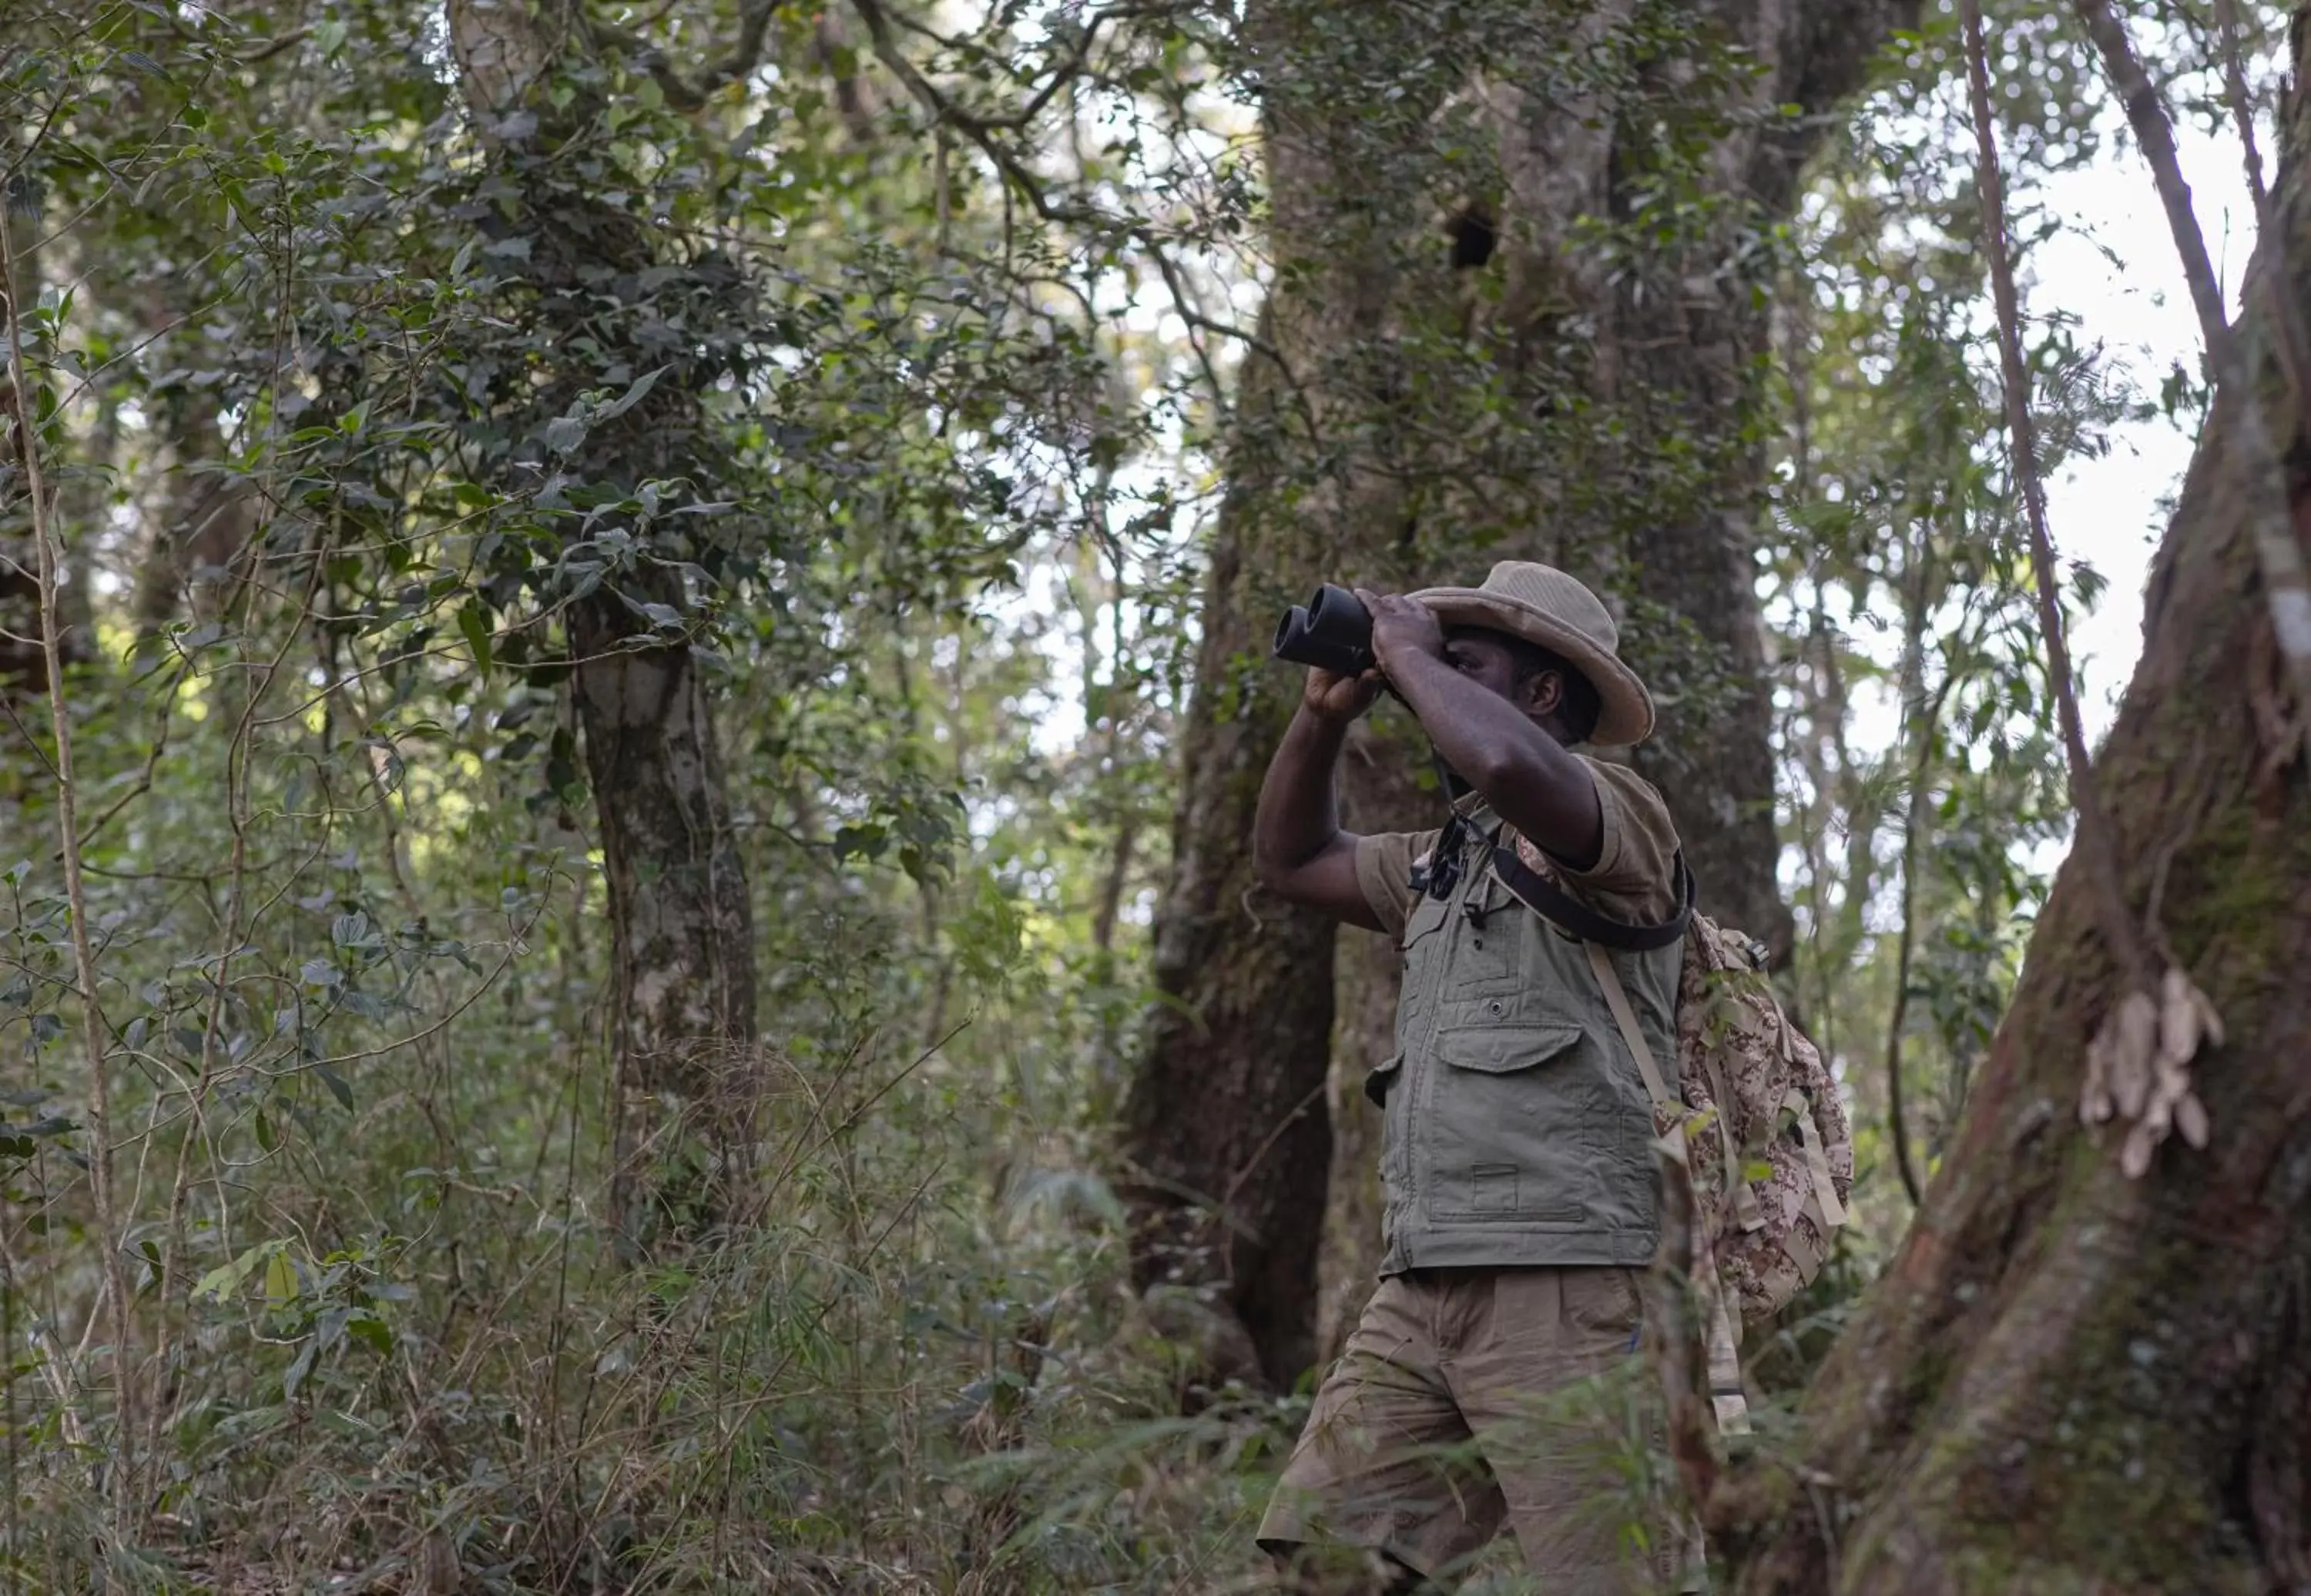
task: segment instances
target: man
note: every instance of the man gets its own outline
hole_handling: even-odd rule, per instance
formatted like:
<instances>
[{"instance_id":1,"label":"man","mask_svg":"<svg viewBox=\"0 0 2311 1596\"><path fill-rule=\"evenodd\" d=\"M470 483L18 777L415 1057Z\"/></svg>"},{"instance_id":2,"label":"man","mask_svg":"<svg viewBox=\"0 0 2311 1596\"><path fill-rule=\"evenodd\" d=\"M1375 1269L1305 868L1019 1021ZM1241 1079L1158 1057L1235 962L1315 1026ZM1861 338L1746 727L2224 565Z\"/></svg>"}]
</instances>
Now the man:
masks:
<instances>
[{"instance_id":1,"label":"man","mask_svg":"<svg viewBox=\"0 0 2311 1596\"><path fill-rule=\"evenodd\" d=\"M1300 1592L1408 1592L1455 1572L1507 1522L1546 1592L1604 1596L1657 1588L1679 1570L1668 1534L1637 1550L1613 1512L1617 1482L1583 1438L1530 1425L1534 1403L1626 1363L1640 1334L1640 1278L1658 1243L1650 1100L1582 945L1508 894L1518 859L1589 910L1622 921L1658 926L1677 918L1684 901L1677 839L1660 793L1631 771L1573 752L1579 744L1635 745L1653 729L1647 690L1617 655L1618 629L1598 597L1573 577L1539 563L1503 562L1481 587L1360 597L1372 613L1377 668L1352 677L1315 668L1259 797L1254 849L1262 882L1282 896L1398 938L1405 959L1395 1057L1374 1072L1365 1091L1383 1109L1384 1250L1379 1286L1319 1395L1259 1536ZM1465 791L1442 833L1357 837L1340 830L1333 798L1334 770L1348 728L1387 685L1405 701ZM1672 1062L1679 946L1613 956L1656 1059Z\"/></svg>"}]
</instances>

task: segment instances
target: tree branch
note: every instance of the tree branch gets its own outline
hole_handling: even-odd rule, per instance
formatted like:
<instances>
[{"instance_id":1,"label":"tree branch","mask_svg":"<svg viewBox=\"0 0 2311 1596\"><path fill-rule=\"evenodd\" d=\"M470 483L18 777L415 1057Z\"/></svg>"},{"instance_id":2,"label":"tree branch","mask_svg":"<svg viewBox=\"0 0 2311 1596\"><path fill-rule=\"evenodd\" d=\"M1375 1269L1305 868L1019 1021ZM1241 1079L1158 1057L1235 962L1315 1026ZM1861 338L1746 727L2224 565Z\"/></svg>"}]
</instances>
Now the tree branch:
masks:
<instances>
[{"instance_id":1,"label":"tree branch","mask_svg":"<svg viewBox=\"0 0 2311 1596\"><path fill-rule=\"evenodd\" d=\"M2054 693L2077 823L2077 842L2095 897L2097 924L2129 990L2153 990L2157 974L2141 929L2126 906L2106 816L2089 767L2058 593L2055 557L2048 530L2044 486L2037 469L2036 432L2029 407L2029 378L2023 351L2019 303L2006 227L2003 189L1989 87L1979 0L1960 0L1970 101L1976 138L1976 179L1982 226L1993 291L2012 470L2023 501L2050 685Z\"/></svg>"},{"instance_id":2,"label":"tree branch","mask_svg":"<svg viewBox=\"0 0 2311 1596\"><path fill-rule=\"evenodd\" d=\"M2274 633L2301 714L2311 715L2311 578L2294 533L2286 484L2269 420L2234 329L2227 318L2219 285L2180 167L2167 109L2135 54L2123 22L2099 0L2076 0L2075 8L2100 55L2153 175L2187 279L2219 389L2228 391L2237 408L2237 440L2243 457L2252 530ZM2267 199L2259 210L2260 243L2274 252L2273 265L2283 260L2282 228L2274 222ZM2289 281L2280 271L2272 298L2284 298ZM2235 116L2247 118L2243 100L2234 105ZM2300 422L2303 392L2295 395ZM2251 175L2260 164L2259 152L2250 165ZM2252 150L2251 119L2246 123Z\"/></svg>"},{"instance_id":3,"label":"tree branch","mask_svg":"<svg viewBox=\"0 0 2311 1596\"><path fill-rule=\"evenodd\" d=\"M2227 95L2240 140L2243 162L2257 220L2259 245L2268 252L2268 268L2262 275L2264 307L2278 335L2276 348L2295 411L2298 436L2306 427L2305 397L2311 394L2311 342L2289 285L2293 283L2285 225L2270 199L2254 123L2254 109L2241 56L2240 30L2235 0L2215 0L2216 48L2222 59Z\"/></svg>"},{"instance_id":4,"label":"tree branch","mask_svg":"<svg viewBox=\"0 0 2311 1596\"><path fill-rule=\"evenodd\" d=\"M1027 109L998 118L986 118L961 108L931 83L898 47L892 31L892 20L879 0L852 0L853 8L865 24L877 57L914 99L938 121L957 129L988 158L1008 189L1016 190L1042 221L1124 236L1146 249L1165 285L1174 309L1191 333L1190 343L1217 405L1225 397L1208 352L1191 334L1198 329L1232 339L1277 362L1314 435L1313 412L1280 351L1254 333L1208 316L1190 299L1177 271L1147 222L1119 217L1084 205L1054 202L1046 192L1042 179L995 135L1018 127L1050 98L1041 93Z\"/></svg>"},{"instance_id":5,"label":"tree branch","mask_svg":"<svg viewBox=\"0 0 2311 1596\"><path fill-rule=\"evenodd\" d=\"M13 395L17 451L24 475L38 564L40 628L54 743L57 811L70 920L70 938L89 1083L89 1157L103 1307L110 1335L115 1384L116 1448L109 1476L117 1535L132 1543L140 1534L143 1504L136 1457L138 1391L130 1345L129 1296L120 1255L123 1241L113 1181L107 1027L100 1005L81 858L72 722L66 701L57 599L60 584L60 553L48 513L34 401L23 362L24 327L16 280L17 259L10 228L0 224L0 301L4 301L7 375Z\"/></svg>"},{"instance_id":6,"label":"tree branch","mask_svg":"<svg viewBox=\"0 0 2311 1596\"><path fill-rule=\"evenodd\" d=\"M676 72L661 50L639 35L611 23L597 21L590 25L597 37L627 50L658 85L668 104L685 113L700 110L718 90L749 74L758 64L775 8L775 0L755 0L742 12L739 38L728 56L710 67L693 83Z\"/></svg>"},{"instance_id":7,"label":"tree branch","mask_svg":"<svg viewBox=\"0 0 2311 1596\"><path fill-rule=\"evenodd\" d=\"M1895 1145L1898 1177L1914 1208L1923 1204L1923 1185L1913 1161L1905 1112L1902 1039L1906 1016L1915 934L1915 915L1921 841L1927 819L1927 768L1942 708L1957 676L1948 672L1919 720L1909 774L1910 784L1903 843L1903 877L1892 1008L1888 1028L1886 1060L1888 1096L1888 1132Z\"/></svg>"}]
</instances>

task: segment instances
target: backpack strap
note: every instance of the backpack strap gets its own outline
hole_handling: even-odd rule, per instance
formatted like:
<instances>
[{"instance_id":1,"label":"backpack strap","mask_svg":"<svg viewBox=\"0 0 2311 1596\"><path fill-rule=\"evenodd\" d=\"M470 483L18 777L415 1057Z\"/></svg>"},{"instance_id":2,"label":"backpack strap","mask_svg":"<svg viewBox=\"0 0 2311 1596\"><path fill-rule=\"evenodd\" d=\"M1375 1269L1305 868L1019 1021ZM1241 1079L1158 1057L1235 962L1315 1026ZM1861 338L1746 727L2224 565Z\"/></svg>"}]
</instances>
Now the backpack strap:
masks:
<instances>
[{"instance_id":1,"label":"backpack strap","mask_svg":"<svg viewBox=\"0 0 2311 1596\"><path fill-rule=\"evenodd\" d=\"M1721 1434L1749 1434L1750 1429L1738 1352L1740 1337L1740 1321L1727 1309L1727 1291L1715 1266L1706 1231L1696 1234L1694 1275L1705 1308L1705 1344L1707 1381L1714 1415ZM1593 940L1584 944L1589 962L1625 1042L1636 1063L1650 1097L1657 1107L1670 1112L1672 1121L1663 1139L1679 1165L1687 1163L1687 1146L1680 1102L1670 1095L1607 949ZM1721 1104L1721 1144L1727 1151L1727 1172L1736 1191L1747 1194L1747 1185L1735 1179L1739 1172Z\"/></svg>"},{"instance_id":2,"label":"backpack strap","mask_svg":"<svg viewBox=\"0 0 2311 1596\"><path fill-rule=\"evenodd\" d=\"M1671 946L1684 938L1696 903L1696 885L1679 851L1672 862L1679 908L1670 920L1653 925L1632 924L1609 917L1579 902L1525 864L1512 846L1496 845L1493 853L1494 872L1513 894L1528 907L1584 942L1622 951L1653 951Z\"/></svg>"},{"instance_id":3,"label":"backpack strap","mask_svg":"<svg viewBox=\"0 0 2311 1596\"><path fill-rule=\"evenodd\" d=\"M1714 1103L1717 1109L1727 1188L1738 1224L1744 1232L1755 1232L1766 1226L1766 1219L1749 1181L1743 1174L1741 1155L1736 1147L1732 1118L1732 1100L1715 1050L1704 1050L1702 1061L1708 1079Z\"/></svg>"},{"instance_id":4,"label":"backpack strap","mask_svg":"<svg viewBox=\"0 0 2311 1596\"><path fill-rule=\"evenodd\" d=\"M1826 1147L1810 1104L1803 1093L1792 1087L1784 1099L1783 1108L1795 1111L1796 1121L1825 1230L1844 1225L1847 1221L1827 1157Z\"/></svg>"},{"instance_id":5,"label":"backpack strap","mask_svg":"<svg viewBox=\"0 0 2311 1596\"><path fill-rule=\"evenodd\" d=\"M1676 1138L1683 1147L1682 1101L1670 1094L1608 950L1595 940L1584 943L1588 960L1624 1041L1637 1065L1649 1095L1656 1106L1678 1117ZM1725 1190L1743 1231L1762 1229L1766 1219L1741 1170L1740 1156L1734 1142L1729 1095L1713 1055L1704 1060L1716 1111Z\"/></svg>"},{"instance_id":6,"label":"backpack strap","mask_svg":"<svg viewBox=\"0 0 2311 1596\"><path fill-rule=\"evenodd\" d=\"M1681 1103L1669 1091L1607 948L1595 940L1587 940L1583 945L1592 968L1625 1042L1632 1055L1653 1105L1674 1115L1674 1139L1683 1142Z\"/></svg>"},{"instance_id":7,"label":"backpack strap","mask_svg":"<svg viewBox=\"0 0 2311 1596\"><path fill-rule=\"evenodd\" d=\"M1704 1289L1707 1319L1705 1334L1706 1375L1714 1416L1722 1435L1746 1435L1751 1432L1739 1355L1739 1320L1727 1310L1725 1288L1713 1269Z\"/></svg>"}]
</instances>

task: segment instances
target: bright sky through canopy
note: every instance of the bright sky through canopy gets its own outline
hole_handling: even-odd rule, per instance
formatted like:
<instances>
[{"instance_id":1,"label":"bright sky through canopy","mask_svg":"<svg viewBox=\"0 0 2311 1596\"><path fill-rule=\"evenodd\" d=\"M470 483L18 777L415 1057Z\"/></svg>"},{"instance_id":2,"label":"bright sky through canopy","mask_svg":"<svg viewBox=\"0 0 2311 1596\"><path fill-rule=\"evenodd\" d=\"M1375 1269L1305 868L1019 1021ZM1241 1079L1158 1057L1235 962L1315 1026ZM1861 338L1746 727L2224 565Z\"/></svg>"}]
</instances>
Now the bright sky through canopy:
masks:
<instances>
[{"instance_id":1,"label":"bright sky through canopy","mask_svg":"<svg viewBox=\"0 0 2311 1596\"><path fill-rule=\"evenodd\" d=\"M2024 287L2026 309L2036 314L2057 307L2079 318L2083 342L2103 341L2137 388L2153 394L2175 362L2198 375L2202 344L2173 242L2146 164L2128 137L2111 138L2092 165L2051 179L2041 190L2047 208L2064 220L2064 230L2033 250ZM2065 561L2086 561L2110 582L2097 610L2078 627L2072 641L2081 682L2081 710L2090 738L2106 732L2140 650L2143 584L2150 555L2166 526L2165 502L2176 492L2196 441L2192 432L2159 418L2115 428L2111 452L2104 458L2073 460L2048 486L2054 538ZM2224 280L2227 304L2236 318L2237 284L2254 243L2254 222L2237 140L2177 126L2178 149L2207 246ZM2124 263L2115 267L2103 248Z\"/></svg>"}]
</instances>

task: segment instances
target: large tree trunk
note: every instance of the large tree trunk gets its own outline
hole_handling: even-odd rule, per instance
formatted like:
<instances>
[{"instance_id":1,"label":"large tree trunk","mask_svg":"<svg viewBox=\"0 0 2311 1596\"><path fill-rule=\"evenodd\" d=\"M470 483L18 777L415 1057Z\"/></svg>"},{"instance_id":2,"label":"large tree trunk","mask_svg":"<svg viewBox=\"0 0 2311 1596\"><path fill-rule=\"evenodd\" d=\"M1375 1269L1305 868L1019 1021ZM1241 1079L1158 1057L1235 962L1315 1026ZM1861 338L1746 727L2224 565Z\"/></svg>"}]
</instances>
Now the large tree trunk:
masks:
<instances>
[{"instance_id":1,"label":"large tree trunk","mask_svg":"<svg viewBox=\"0 0 2311 1596\"><path fill-rule=\"evenodd\" d=\"M1451 85L1434 71L1417 78L1425 19L1408 7L1272 0L1247 15L1244 32L1261 74L1277 281L1261 323L1266 350L1249 355L1229 462L1230 481L1206 589L1170 882L1156 920L1154 967L1163 994L1125 1107L1138 1279L1178 1315L1192 1309L1212 1373L1243 1374L1286 1385L1314 1360L1316 1270L1331 1138L1325 1095L1333 1010L1331 924L1264 894L1254 882L1248 841L1260 779L1301 693L1301 674L1267 662L1276 615L1320 579L1382 580L1395 573L1406 484L1383 421L1408 366L1398 351L1407 275L1443 276L1441 244L1420 231L1435 202L1420 146L1429 111ZM1342 97L1339 83L1398 83L1400 98Z\"/></svg>"},{"instance_id":2,"label":"large tree trunk","mask_svg":"<svg viewBox=\"0 0 2311 1596\"><path fill-rule=\"evenodd\" d=\"M611 929L616 1171L613 1205L623 1251L639 1257L666 1234L694 1234L728 1214L744 1177L756 1060L754 938L746 876L732 827L711 706L683 619L691 608L674 563L699 556L660 528L637 529L642 557L572 597L566 612L573 694L602 842ZM706 476L720 452L697 397L717 377L705 357L643 344L634 334L645 294L693 292L703 301L731 291L735 273L717 262L681 265L631 211L575 188L560 147L584 135L595 105L587 89L557 110L542 92L564 54L587 44L570 13L515 0L460 0L448 13L463 88L514 197L509 230L528 239L522 303L546 348L564 353L536 387L520 383L521 423L534 435L588 389L612 388L655 368L661 377L616 419L598 419L569 467L576 475L632 494L650 480Z\"/></svg>"},{"instance_id":3,"label":"large tree trunk","mask_svg":"<svg viewBox=\"0 0 2311 1596\"><path fill-rule=\"evenodd\" d=\"M1867 57L1914 4L1687 7L1672 29L1651 8L1606 3L1457 24L1403 7L1277 4L1255 9L1278 270L1266 324L1272 353L1252 354L1204 615L1171 888L1158 913L1156 976L1164 995L1135 1081L1125 1135L1140 1226L1139 1279L1199 1287L1212 1310L1234 1314L1270 1380L1288 1381L1309 1363L1319 1298L1328 1333L1353 1315L1376 1253L1370 1125L1354 1094L1389 1047L1397 963L1382 949L1345 951L1336 1049L1330 929L1260 895L1251 881L1248 834L1260 773L1297 698L1298 674L1262 663L1276 610L1323 576L1393 586L1478 580L1497 557L1544 558L1589 578L1624 615L1626 651L1665 693L1661 736L1639 758L1667 792L1710 909L1772 941L1787 941L1775 881L1772 771L1749 518L1765 483L1753 379L1764 329L1751 276L1731 265L1740 226L1785 213L1823 111L1859 83ZM1346 783L1350 824L1371 831L1435 824L1442 810L1415 731L1395 717L1360 741ZM1665 183L1733 201L1702 235L1608 259L1588 232L1620 227ZM1698 167L1642 132L1667 123L1709 130ZM1321 1293L1315 1273L1328 1162L1337 1200ZM1730 46L1763 71L1722 74ZM1344 1133L1328 1161L1328 1099ZM1764 111L1792 103L1809 116L1784 122Z\"/></svg>"},{"instance_id":4,"label":"large tree trunk","mask_svg":"<svg viewBox=\"0 0 2311 1596\"><path fill-rule=\"evenodd\" d=\"M2238 395L2221 396L2149 582L2144 654L2094 773L2117 844L2124 896L2221 1012L2228 1043L2202 1051L2193 1068L2214 1129L2204 1153L2169 1141L2140 1181L2119 1169L2119 1127L2085 1128L2079 1119L2085 1047L2117 993L2117 973L2093 922L2089 859L2067 862L2036 927L2011 1010L1970 1094L1964 1124L1908 1238L1806 1397L1795 1456L1747 1467L1723 1506L1745 1592L2256 1593L2311 1589L2311 804L2302 735L2308 705L2287 706L2231 440ZM2311 116L2295 97L2279 199L2295 222L2288 293L2311 302L2311 254L2299 222ZM2297 450L2298 534L2311 541L2311 491ZM2302 416L2280 413L2273 433L2298 438Z\"/></svg>"}]
</instances>

